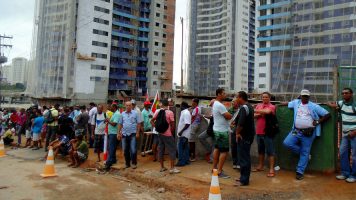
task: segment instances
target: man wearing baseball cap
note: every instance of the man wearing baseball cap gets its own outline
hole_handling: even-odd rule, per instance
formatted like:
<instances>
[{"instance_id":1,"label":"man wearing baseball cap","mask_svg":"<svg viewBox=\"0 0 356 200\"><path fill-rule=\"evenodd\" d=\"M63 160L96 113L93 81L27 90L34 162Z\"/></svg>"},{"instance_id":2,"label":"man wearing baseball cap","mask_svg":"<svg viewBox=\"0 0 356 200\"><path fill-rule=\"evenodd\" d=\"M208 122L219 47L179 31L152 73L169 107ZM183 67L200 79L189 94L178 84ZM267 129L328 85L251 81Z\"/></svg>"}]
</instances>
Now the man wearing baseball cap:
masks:
<instances>
[{"instance_id":1,"label":"man wearing baseball cap","mask_svg":"<svg viewBox=\"0 0 356 200\"><path fill-rule=\"evenodd\" d=\"M300 94L300 99L296 99L288 103L288 108L293 109L294 111L294 122L291 131L285 139L283 144L293 152L300 155L299 161L296 168L296 179L301 181L304 177L304 172L310 159L311 159L310 153L311 147L315 137L320 136L321 132L321 128L320 124L326 121L330 118L330 113L320 106L310 101L310 93L307 89L303 89Z\"/></svg>"}]
</instances>

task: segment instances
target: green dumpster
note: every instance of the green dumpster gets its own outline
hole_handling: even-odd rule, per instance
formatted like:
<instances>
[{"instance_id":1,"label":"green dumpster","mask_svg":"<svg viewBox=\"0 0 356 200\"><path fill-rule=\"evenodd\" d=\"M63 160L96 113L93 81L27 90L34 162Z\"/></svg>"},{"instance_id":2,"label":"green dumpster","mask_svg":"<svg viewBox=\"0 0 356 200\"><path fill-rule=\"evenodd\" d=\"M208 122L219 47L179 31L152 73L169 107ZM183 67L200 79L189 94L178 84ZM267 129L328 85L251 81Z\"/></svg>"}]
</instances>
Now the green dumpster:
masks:
<instances>
[{"instance_id":1,"label":"green dumpster","mask_svg":"<svg viewBox=\"0 0 356 200\"><path fill-rule=\"evenodd\" d=\"M337 164L338 147L337 134L337 117L336 113L332 109L325 105L321 106L331 113L331 118L326 122L322 125L321 136L316 138L313 143L311 151L311 159L306 170L309 171L325 172L328 173L335 172ZM275 143L277 159L277 163L281 168L289 170L295 170L299 157L298 155L294 154L283 145L284 140L290 131L292 127L293 121L293 110L288 108L287 106L277 106L277 117L279 122L280 130L280 134L277 135L275 139Z\"/></svg>"}]
</instances>

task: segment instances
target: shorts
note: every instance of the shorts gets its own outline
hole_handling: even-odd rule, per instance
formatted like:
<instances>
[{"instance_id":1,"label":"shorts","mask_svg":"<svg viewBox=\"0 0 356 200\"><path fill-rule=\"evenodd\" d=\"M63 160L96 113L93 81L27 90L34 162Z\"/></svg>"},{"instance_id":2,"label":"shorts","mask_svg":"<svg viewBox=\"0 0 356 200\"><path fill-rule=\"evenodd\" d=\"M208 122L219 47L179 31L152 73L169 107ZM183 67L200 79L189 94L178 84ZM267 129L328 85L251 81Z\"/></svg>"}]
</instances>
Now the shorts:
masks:
<instances>
[{"instance_id":1,"label":"shorts","mask_svg":"<svg viewBox=\"0 0 356 200\"><path fill-rule=\"evenodd\" d=\"M275 154L273 140L272 138L264 135L257 135L258 153L264 155L265 153L269 156L274 156Z\"/></svg>"},{"instance_id":2,"label":"shorts","mask_svg":"<svg viewBox=\"0 0 356 200\"><path fill-rule=\"evenodd\" d=\"M80 135L84 136L84 133L85 129L76 129L75 132L75 136L79 136Z\"/></svg>"},{"instance_id":3,"label":"shorts","mask_svg":"<svg viewBox=\"0 0 356 200\"><path fill-rule=\"evenodd\" d=\"M159 160L161 160L163 159L165 150L167 150L168 153L171 160L175 160L176 158L176 148L175 141L173 137L174 136L165 136L160 134L159 136L158 134L159 142Z\"/></svg>"},{"instance_id":4,"label":"shorts","mask_svg":"<svg viewBox=\"0 0 356 200\"><path fill-rule=\"evenodd\" d=\"M215 148L219 150L221 152L229 152L229 136L228 131L224 132L214 131L214 138Z\"/></svg>"},{"instance_id":5,"label":"shorts","mask_svg":"<svg viewBox=\"0 0 356 200\"><path fill-rule=\"evenodd\" d=\"M84 154L78 151L77 150L77 154L79 158L81 161L85 161L87 158L88 157Z\"/></svg>"},{"instance_id":6,"label":"shorts","mask_svg":"<svg viewBox=\"0 0 356 200\"><path fill-rule=\"evenodd\" d=\"M97 153L98 151L101 152L103 151L104 141L104 135L94 135L94 148Z\"/></svg>"},{"instance_id":7,"label":"shorts","mask_svg":"<svg viewBox=\"0 0 356 200\"><path fill-rule=\"evenodd\" d=\"M34 140L35 142L40 140L40 133L33 133L32 138L33 142Z\"/></svg>"},{"instance_id":8,"label":"shorts","mask_svg":"<svg viewBox=\"0 0 356 200\"><path fill-rule=\"evenodd\" d=\"M25 134L26 138L27 139L31 139L32 135L31 136L31 131L30 130L26 130Z\"/></svg>"},{"instance_id":9,"label":"shorts","mask_svg":"<svg viewBox=\"0 0 356 200\"><path fill-rule=\"evenodd\" d=\"M189 142L196 142L198 138L200 128L200 124L193 124L191 127L191 135L189 139Z\"/></svg>"},{"instance_id":10,"label":"shorts","mask_svg":"<svg viewBox=\"0 0 356 200\"><path fill-rule=\"evenodd\" d=\"M158 134L152 134L152 144L154 145L158 145L159 143L159 138Z\"/></svg>"}]
</instances>

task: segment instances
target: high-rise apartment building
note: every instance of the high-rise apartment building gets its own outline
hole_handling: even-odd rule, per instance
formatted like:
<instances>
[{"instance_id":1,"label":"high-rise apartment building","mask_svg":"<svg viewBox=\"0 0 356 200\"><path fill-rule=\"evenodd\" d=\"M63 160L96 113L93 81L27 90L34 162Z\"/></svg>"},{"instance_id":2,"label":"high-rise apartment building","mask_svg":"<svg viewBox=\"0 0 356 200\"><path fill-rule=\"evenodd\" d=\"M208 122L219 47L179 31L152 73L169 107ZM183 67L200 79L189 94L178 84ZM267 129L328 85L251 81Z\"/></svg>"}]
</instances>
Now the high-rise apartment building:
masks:
<instances>
[{"instance_id":1,"label":"high-rise apartment building","mask_svg":"<svg viewBox=\"0 0 356 200\"><path fill-rule=\"evenodd\" d=\"M356 58L354 50L356 46L356 32L354 27L356 26L356 2L353 0L330 0L308 1L297 0L293 1L289 0L259 0L256 7L257 19L257 41L255 82L259 92L270 91L277 96L278 99L287 100L297 97L300 91L305 88L310 90L316 98L316 100L321 102L333 99L333 93L336 89L336 78L335 74L340 66L356 66Z\"/></svg>"},{"instance_id":2,"label":"high-rise apartment building","mask_svg":"<svg viewBox=\"0 0 356 200\"><path fill-rule=\"evenodd\" d=\"M27 82L28 61L26 58L18 57L12 59L12 64L11 64L9 76L10 76L10 83L13 84L19 83L24 84Z\"/></svg>"},{"instance_id":3,"label":"high-rise apartment building","mask_svg":"<svg viewBox=\"0 0 356 200\"><path fill-rule=\"evenodd\" d=\"M190 1L189 28L190 29L188 46L189 52L187 76L187 84L188 88L187 92L197 95L215 95L215 90L219 87L224 88L226 92L232 94L239 90L252 91L254 88L254 64L255 20L255 1L249 0L194 0Z\"/></svg>"},{"instance_id":4,"label":"high-rise apartment building","mask_svg":"<svg viewBox=\"0 0 356 200\"><path fill-rule=\"evenodd\" d=\"M148 89L152 97L158 89L163 96L170 96L172 91L173 59L173 46L174 30L175 0L134 0L130 1L124 0L114 0L111 52L111 66L110 71L109 96L127 95L135 97L145 95Z\"/></svg>"},{"instance_id":5,"label":"high-rise apartment building","mask_svg":"<svg viewBox=\"0 0 356 200\"><path fill-rule=\"evenodd\" d=\"M36 81L32 83L30 92L37 98L57 98L70 99L75 102L86 102L91 101L102 102L109 98L116 99L122 97L141 97L145 95L148 88L152 97L157 89L169 96L172 90L173 56L173 41L168 38L173 38L175 0L79 0L75 1L69 0L36 0L36 21L33 56L35 60L31 72Z\"/></svg>"}]
</instances>

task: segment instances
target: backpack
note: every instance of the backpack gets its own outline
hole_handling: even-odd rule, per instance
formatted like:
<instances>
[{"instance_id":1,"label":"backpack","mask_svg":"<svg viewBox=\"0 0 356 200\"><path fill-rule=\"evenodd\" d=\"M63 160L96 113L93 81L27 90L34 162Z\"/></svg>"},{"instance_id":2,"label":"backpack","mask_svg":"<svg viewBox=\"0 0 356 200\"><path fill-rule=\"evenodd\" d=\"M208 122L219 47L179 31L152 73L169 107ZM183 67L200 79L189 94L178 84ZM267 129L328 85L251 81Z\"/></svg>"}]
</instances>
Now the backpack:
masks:
<instances>
[{"instance_id":1,"label":"backpack","mask_svg":"<svg viewBox=\"0 0 356 200\"><path fill-rule=\"evenodd\" d=\"M266 124L265 131L265 135L271 138L274 138L280 131L278 121L276 115L272 114L267 114L269 115L265 115Z\"/></svg>"},{"instance_id":2,"label":"backpack","mask_svg":"<svg viewBox=\"0 0 356 200\"><path fill-rule=\"evenodd\" d=\"M208 135L212 137L214 136L213 125L214 127L214 119L215 118L211 117L209 122L207 130L206 129L207 135Z\"/></svg>"},{"instance_id":3,"label":"backpack","mask_svg":"<svg viewBox=\"0 0 356 200\"><path fill-rule=\"evenodd\" d=\"M52 115L52 111L51 110L47 110L49 111L45 113L44 118L45 123L50 123L54 122L54 119Z\"/></svg>"},{"instance_id":4,"label":"backpack","mask_svg":"<svg viewBox=\"0 0 356 200\"><path fill-rule=\"evenodd\" d=\"M158 133L162 134L162 133L166 132L169 127L169 125L166 118L166 113L164 109L161 109L158 114L155 121L155 129Z\"/></svg>"}]
</instances>

